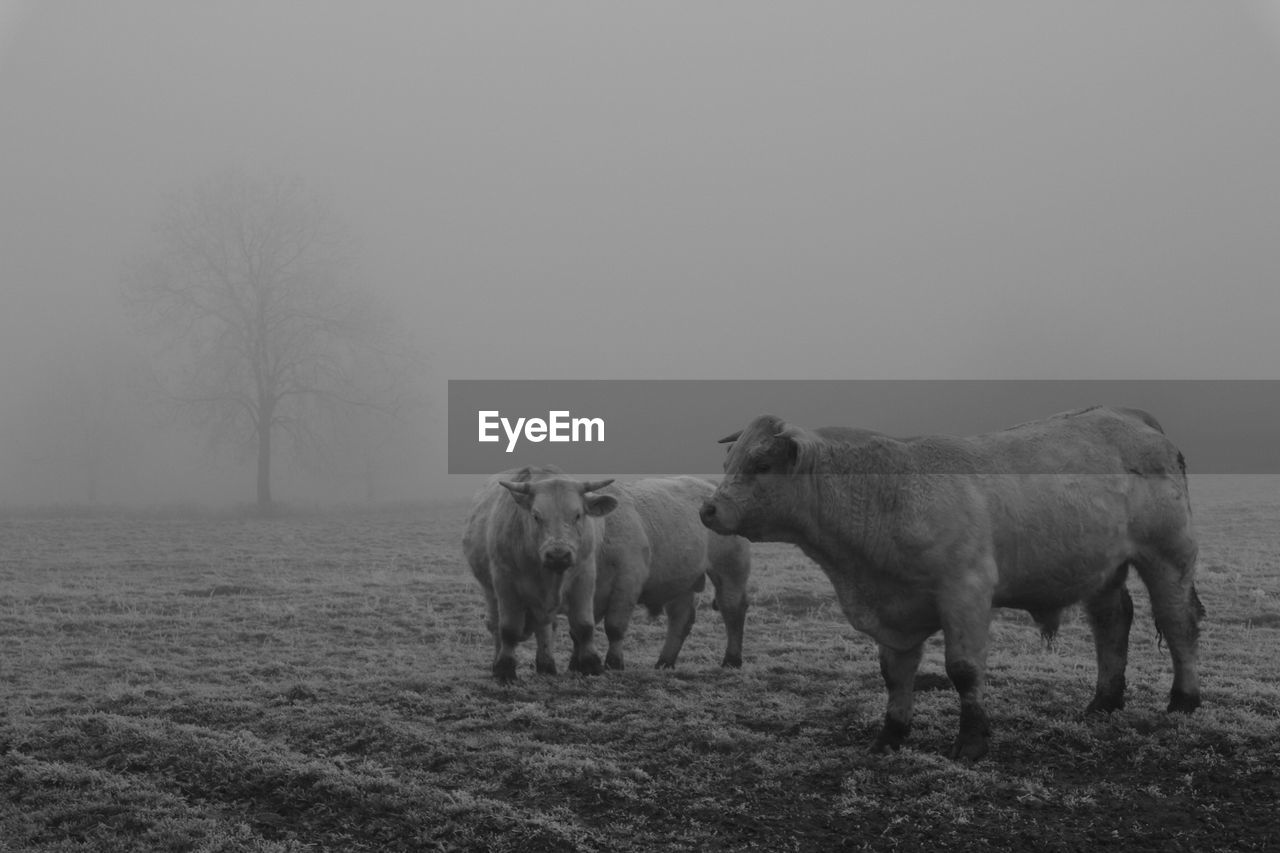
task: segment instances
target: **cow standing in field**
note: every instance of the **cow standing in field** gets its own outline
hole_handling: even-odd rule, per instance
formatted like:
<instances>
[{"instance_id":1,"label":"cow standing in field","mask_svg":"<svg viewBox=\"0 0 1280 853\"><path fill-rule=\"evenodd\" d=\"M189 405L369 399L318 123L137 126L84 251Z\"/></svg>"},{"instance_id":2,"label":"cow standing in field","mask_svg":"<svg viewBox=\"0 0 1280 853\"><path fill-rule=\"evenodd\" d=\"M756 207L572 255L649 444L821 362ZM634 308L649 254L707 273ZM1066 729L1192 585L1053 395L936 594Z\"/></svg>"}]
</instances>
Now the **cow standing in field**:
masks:
<instances>
[{"instance_id":1,"label":"cow standing in field","mask_svg":"<svg viewBox=\"0 0 1280 853\"><path fill-rule=\"evenodd\" d=\"M803 429L766 415L721 442L732 443L724 464L725 478L701 510L702 522L716 532L799 545L828 575L849 623L876 640L888 696L887 713L874 749L897 749L909 734L915 676L927 637L943 631L947 674L960 695L960 725L952 756L975 760L988 751L990 728L983 701L991 608L1026 608L1046 632L1055 629L1061 609L1083 600L1096 642L1098 677L1089 713L1123 708L1128 639L1134 609L1124 582L1132 565L1150 594L1156 626L1169 645L1175 671L1168 711L1191 712L1200 704L1196 641L1202 610L1193 582L1196 553L1183 458L1150 415L1136 410L1093 407L970 438L932 436L898 439L867 430L840 428Z\"/></svg>"},{"instance_id":2,"label":"cow standing in field","mask_svg":"<svg viewBox=\"0 0 1280 853\"><path fill-rule=\"evenodd\" d=\"M715 592L714 605L724 620L728 640L721 666L740 667L745 618L748 605L746 586L750 569L750 546L743 538L710 533L699 521L699 506L715 491L711 482L691 477L645 479L611 486L604 493L617 497L620 506L605 520L605 536L598 564L595 617L603 621L609 643L605 666L622 670L624 636L637 603L646 607L652 616L664 609L667 617L667 635L655 666L671 669L693 625L696 611L696 593L704 588L706 576L711 578Z\"/></svg>"},{"instance_id":3,"label":"cow standing in field","mask_svg":"<svg viewBox=\"0 0 1280 853\"><path fill-rule=\"evenodd\" d=\"M485 592L489 610L488 626L495 638L494 676L504 683L515 679L514 646L532 632L538 640L536 670L547 674L556 672L551 653L551 628L558 608L567 609L575 648L569 669L597 675L602 669L591 641L593 625L603 619L609 646L603 666L622 670L625 634L636 605L667 614L667 636L656 666L672 668L694 621L697 594L709 574L715 587L715 605L724 618L728 638L723 666L740 666L750 561L748 544L743 539L712 534L699 523L698 508L714 489L711 483L687 477L643 480L605 488L610 482L580 484L553 466L512 470L497 475L481 490L468 522L463 544L469 564ZM573 570L546 566L546 530L561 530L560 542L573 541Z\"/></svg>"},{"instance_id":4,"label":"cow standing in field","mask_svg":"<svg viewBox=\"0 0 1280 853\"><path fill-rule=\"evenodd\" d=\"M503 684L516 680L516 645L533 634L537 644L535 665L538 672L555 674L556 668L552 654L552 633L557 612L566 609L574 648L568 669L590 675L600 674L604 667L593 641L595 619L593 608L599 547L603 538L603 517L618 507L616 497L593 494L613 481L581 482L552 472L536 475L527 468L493 476L479 492L467 523L462 546L473 573L484 590L488 608L487 626L495 640L494 677Z\"/></svg>"}]
</instances>

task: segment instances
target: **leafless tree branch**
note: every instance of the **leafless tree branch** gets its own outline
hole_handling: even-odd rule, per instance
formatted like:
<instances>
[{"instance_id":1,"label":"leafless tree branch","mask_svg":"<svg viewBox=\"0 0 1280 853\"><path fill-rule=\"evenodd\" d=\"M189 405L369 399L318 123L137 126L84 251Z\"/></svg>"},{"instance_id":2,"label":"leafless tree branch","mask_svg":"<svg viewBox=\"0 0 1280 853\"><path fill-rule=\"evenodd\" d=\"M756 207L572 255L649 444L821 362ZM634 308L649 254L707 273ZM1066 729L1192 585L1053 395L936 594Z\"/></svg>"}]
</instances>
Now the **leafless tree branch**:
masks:
<instances>
[{"instance_id":1,"label":"leafless tree branch","mask_svg":"<svg viewBox=\"0 0 1280 853\"><path fill-rule=\"evenodd\" d=\"M153 250L134 259L124 271L123 296L138 326L158 341L156 383L167 401L209 432L212 442L255 446L258 458L258 502L269 504L273 438L282 438L293 451L305 454L324 444L326 430L350 431L354 410L369 416L392 416L404 406L402 365L418 360L389 317L371 298L352 287L350 241L338 220L296 180L254 180L236 172L218 177L171 201L156 226Z\"/></svg>"}]
</instances>

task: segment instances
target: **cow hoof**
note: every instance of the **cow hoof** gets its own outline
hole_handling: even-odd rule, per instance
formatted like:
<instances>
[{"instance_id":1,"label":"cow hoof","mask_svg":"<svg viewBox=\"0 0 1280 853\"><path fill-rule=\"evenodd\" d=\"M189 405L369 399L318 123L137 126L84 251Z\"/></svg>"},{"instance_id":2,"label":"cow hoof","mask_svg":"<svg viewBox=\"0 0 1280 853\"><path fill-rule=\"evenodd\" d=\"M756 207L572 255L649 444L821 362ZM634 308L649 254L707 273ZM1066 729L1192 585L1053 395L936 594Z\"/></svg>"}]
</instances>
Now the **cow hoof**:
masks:
<instances>
[{"instance_id":1,"label":"cow hoof","mask_svg":"<svg viewBox=\"0 0 1280 853\"><path fill-rule=\"evenodd\" d=\"M726 654L723 659L721 665L724 668L733 668L737 669L742 667L742 660L740 655L734 655Z\"/></svg>"},{"instance_id":2,"label":"cow hoof","mask_svg":"<svg viewBox=\"0 0 1280 853\"><path fill-rule=\"evenodd\" d=\"M494 662L492 669L492 673L495 679L501 684L511 684L517 680L516 669L516 664L514 659L507 659L503 658Z\"/></svg>"},{"instance_id":3,"label":"cow hoof","mask_svg":"<svg viewBox=\"0 0 1280 853\"><path fill-rule=\"evenodd\" d=\"M584 657L578 661L578 671L582 674L588 676L595 676L603 674L604 668L602 661L598 655L593 654L589 656Z\"/></svg>"},{"instance_id":4,"label":"cow hoof","mask_svg":"<svg viewBox=\"0 0 1280 853\"><path fill-rule=\"evenodd\" d=\"M1175 690L1170 692L1170 700L1167 708L1167 712L1172 713L1191 713L1197 709L1201 702L1200 697L1198 693L1186 693Z\"/></svg>"},{"instance_id":5,"label":"cow hoof","mask_svg":"<svg viewBox=\"0 0 1280 853\"><path fill-rule=\"evenodd\" d=\"M886 737L883 731L872 743L868 751L872 754L877 755L883 755L899 751L903 744L902 740Z\"/></svg>"},{"instance_id":6,"label":"cow hoof","mask_svg":"<svg viewBox=\"0 0 1280 853\"><path fill-rule=\"evenodd\" d=\"M962 733L955 742L949 754L952 759L965 762L976 762L986 755L989 749L989 738L984 735L966 735Z\"/></svg>"},{"instance_id":7,"label":"cow hoof","mask_svg":"<svg viewBox=\"0 0 1280 853\"><path fill-rule=\"evenodd\" d=\"M898 751L906 741L910 727L893 721L886 721L885 725L870 747L870 752L874 754L885 754Z\"/></svg>"},{"instance_id":8,"label":"cow hoof","mask_svg":"<svg viewBox=\"0 0 1280 853\"><path fill-rule=\"evenodd\" d=\"M625 669L623 659L619 656L611 654L606 656L604 664L605 668L611 670L616 670L621 671Z\"/></svg>"},{"instance_id":9,"label":"cow hoof","mask_svg":"<svg viewBox=\"0 0 1280 853\"><path fill-rule=\"evenodd\" d=\"M654 667L656 669L675 669L675 661L662 658L659 658Z\"/></svg>"},{"instance_id":10,"label":"cow hoof","mask_svg":"<svg viewBox=\"0 0 1280 853\"><path fill-rule=\"evenodd\" d=\"M872 745L870 751L875 754L884 754L891 751L898 751L907 739L910 729L910 722L904 722L886 714L882 728Z\"/></svg>"},{"instance_id":11,"label":"cow hoof","mask_svg":"<svg viewBox=\"0 0 1280 853\"><path fill-rule=\"evenodd\" d=\"M540 660L535 662L536 672L540 674L553 675L557 674L557 667L553 660Z\"/></svg>"},{"instance_id":12,"label":"cow hoof","mask_svg":"<svg viewBox=\"0 0 1280 853\"><path fill-rule=\"evenodd\" d=\"M1124 709L1125 702L1123 697L1095 697L1086 708L1084 712L1085 716L1089 716L1101 714L1107 714Z\"/></svg>"}]
</instances>

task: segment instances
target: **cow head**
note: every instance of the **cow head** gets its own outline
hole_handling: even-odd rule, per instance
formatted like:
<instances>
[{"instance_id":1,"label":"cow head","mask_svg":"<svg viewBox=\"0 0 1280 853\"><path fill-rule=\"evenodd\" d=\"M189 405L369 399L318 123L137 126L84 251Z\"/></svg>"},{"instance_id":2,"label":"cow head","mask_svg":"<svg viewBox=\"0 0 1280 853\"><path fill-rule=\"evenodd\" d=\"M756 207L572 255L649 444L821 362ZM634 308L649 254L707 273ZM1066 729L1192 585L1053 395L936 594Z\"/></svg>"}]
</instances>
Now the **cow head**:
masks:
<instances>
[{"instance_id":1,"label":"cow head","mask_svg":"<svg viewBox=\"0 0 1280 853\"><path fill-rule=\"evenodd\" d=\"M730 445L724 463L724 477L714 493L700 508L700 518L705 526L719 534L737 534L756 541L774 538L771 529L776 520L783 517L794 496L790 493L796 486L796 474L803 466L807 448L813 439L804 429L787 424L772 414L756 417L745 429L719 440Z\"/></svg>"},{"instance_id":2,"label":"cow head","mask_svg":"<svg viewBox=\"0 0 1280 853\"><path fill-rule=\"evenodd\" d=\"M596 545L594 529L590 525L589 519L606 515L617 507L619 501L614 496L591 494L613 483L613 479L584 482L561 476L531 481L500 481L500 485L507 489L518 506L530 516L535 532L536 546L543 568L560 574L578 563L582 553Z\"/></svg>"}]
</instances>

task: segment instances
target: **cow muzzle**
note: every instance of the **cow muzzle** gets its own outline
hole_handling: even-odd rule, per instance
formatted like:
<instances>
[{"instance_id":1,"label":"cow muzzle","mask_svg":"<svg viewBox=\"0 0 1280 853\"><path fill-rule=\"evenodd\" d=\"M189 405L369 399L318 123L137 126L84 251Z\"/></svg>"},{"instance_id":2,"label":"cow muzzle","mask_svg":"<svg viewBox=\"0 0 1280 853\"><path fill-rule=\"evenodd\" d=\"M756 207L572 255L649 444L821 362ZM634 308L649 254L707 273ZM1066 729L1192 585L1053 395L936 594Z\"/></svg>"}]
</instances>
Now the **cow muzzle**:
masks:
<instances>
[{"instance_id":1,"label":"cow muzzle","mask_svg":"<svg viewBox=\"0 0 1280 853\"><path fill-rule=\"evenodd\" d=\"M551 572L562 573L572 566L574 559L574 553L567 548L559 546L547 549L542 556L543 567Z\"/></svg>"},{"instance_id":2,"label":"cow muzzle","mask_svg":"<svg viewBox=\"0 0 1280 853\"><path fill-rule=\"evenodd\" d=\"M703 525L714 532L721 534L728 534L732 532L731 527L732 519L725 517L733 514L724 512L714 499L710 499L703 502L699 510L699 517Z\"/></svg>"}]
</instances>

